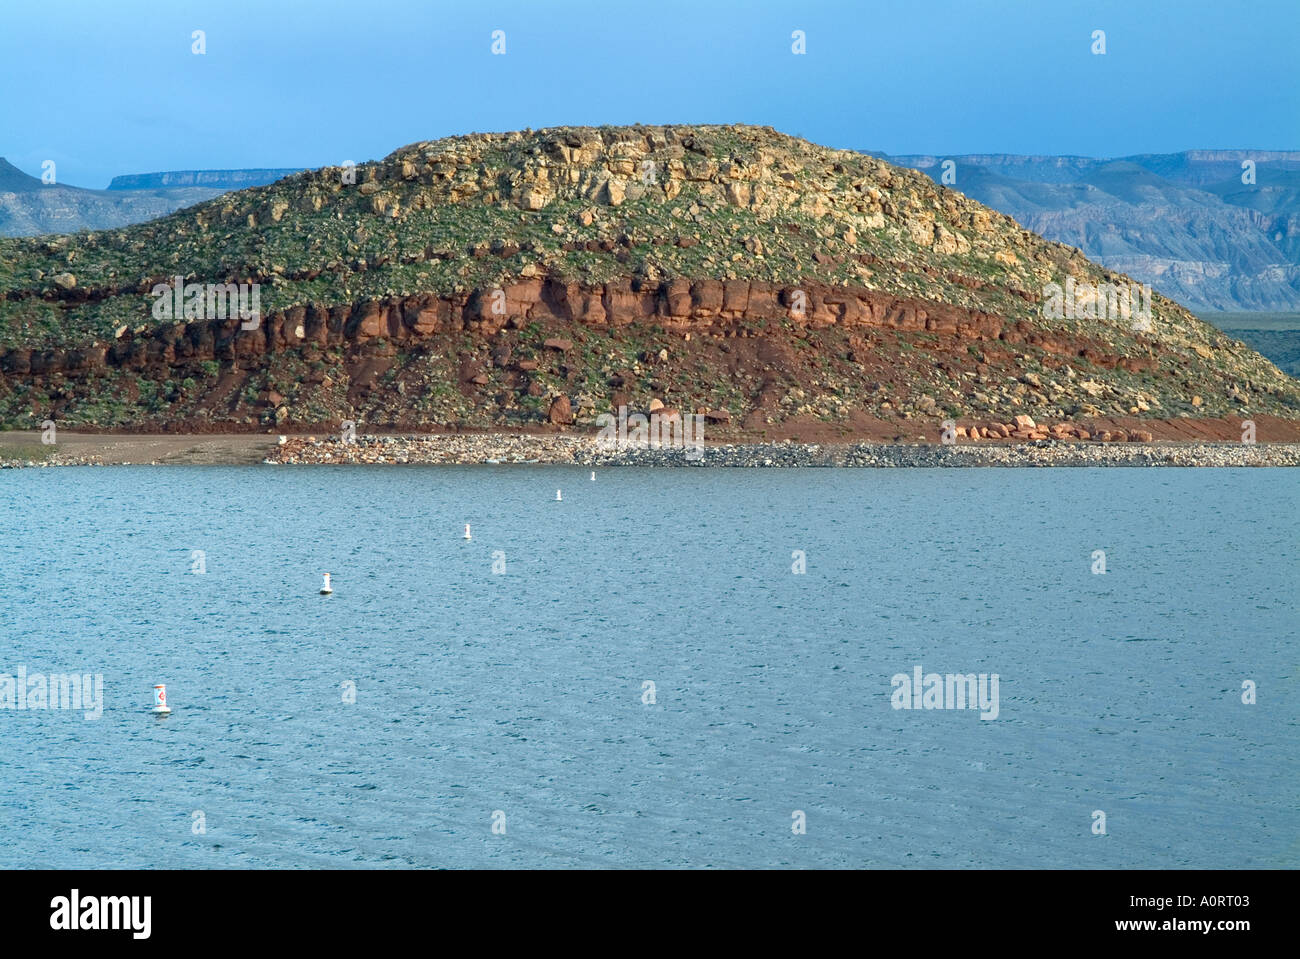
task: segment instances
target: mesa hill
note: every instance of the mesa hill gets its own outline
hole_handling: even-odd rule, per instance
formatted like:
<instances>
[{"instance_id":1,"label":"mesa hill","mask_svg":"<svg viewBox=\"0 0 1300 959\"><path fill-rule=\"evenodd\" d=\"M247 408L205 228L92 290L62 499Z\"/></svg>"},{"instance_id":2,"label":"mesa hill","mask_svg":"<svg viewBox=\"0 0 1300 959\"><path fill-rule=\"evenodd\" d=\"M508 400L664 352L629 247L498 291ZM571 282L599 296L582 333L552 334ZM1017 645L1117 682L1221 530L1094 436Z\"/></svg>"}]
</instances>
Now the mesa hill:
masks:
<instances>
[{"instance_id":1,"label":"mesa hill","mask_svg":"<svg viewBox=\"0 0 1300 959\"><path fill-rule=\"evenodd\" d=\"M1129 291L1129 280L916 172L855 152L826 149L766 128L739 126L555 128L457 137L411 145L356 169L324 168L221 197L129 229L0 242L0 422L13 429L53 419L65 428L211 430L328 428L350 418L366 429L592 427L597 414L619 407L707 411L716 428L758 436L937 436L941 419L987 428L1029 416L1018 437L1046 435L1043 423L1111 425L1147 420L1158 435L1195 436L1200 424L1260 418L1260 439L1297 437L1300 386L1258 355L1156 294L1147 319L1115 314L1115 290ZM260 316L255 324L229 314L224 293L203 296L207 284L258 284ZM180 276L182 294L157 293ZM1070 293L1044 301L1049 283Z\"/></svg>"}]
</instances>

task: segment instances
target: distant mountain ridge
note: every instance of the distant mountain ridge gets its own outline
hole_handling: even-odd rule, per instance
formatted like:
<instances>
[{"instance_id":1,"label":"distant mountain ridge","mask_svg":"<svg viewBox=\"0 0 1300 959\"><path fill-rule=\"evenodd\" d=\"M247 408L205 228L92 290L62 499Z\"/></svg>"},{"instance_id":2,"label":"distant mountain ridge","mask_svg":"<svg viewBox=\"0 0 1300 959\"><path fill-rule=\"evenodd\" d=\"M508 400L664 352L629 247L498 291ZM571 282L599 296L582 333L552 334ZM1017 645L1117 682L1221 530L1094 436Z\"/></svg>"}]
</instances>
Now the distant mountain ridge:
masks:
<instances>
[{"instance_id":1,"label":"distant mountain ridge","mask_svg":"<svg viewBox=\"0 0 1300 959\"><path fill-rule=\"evenodd\" d=\"M225 191L236 190L265 185L290 175L303 171L300 167L279 169L201 170L173 171L115 176L109 184L108 191L189 187L201 187Z\"/></svg>"},{"instance_id":2,"label":"distant mountain ridge","mask_svg":"<svg viewBox=\"0 0 1300 959\"><path fill-rule=\"evenodd\" d=\"M183 171L116 176L107 190L95 190L59 183L47 184L0 157L0 236L31 236L117 228L151 220L230 191L268 184L300 170L272 169L208 171Z\"/></svg>"},{"instance_id":3,"label":"distant mountain ridge","mask_svg":"<svg viewBox=\"0 0 1300 959\"><path fill-rule=\"evenodd\" d=\"M40 180L23 172L0 156L0 191L7 192L34 192L46 186Z\"/></svg>"},{"instance_id":4,"label":"distant mountain ridge","mask_svg":"<svg viewBox=\"0 0 1300 959\"><path fill-rule=\"evenodd\" d=\"M960 165L976 165L995 173L1015 179L1049 183L1073 182L1093 170L1118 162L1131 163L1174 182L1194 186L1216 183L1231 179L1239 180L1242 160L1253 160L1258 167L1268 164L1273 169L1300 171L1300 151L1227 149L1223 150L1190 150L1169 154L1138 154L1113 158L1098 158L1074 156L999 154L930 155L926 154L894 155L876 152L871 154L927 173L950 158Z\"/></svg>"},{"instance_id":5,"label":"distant mountain ridge","mask_svg":"<svg viewBox=\"0 0 1300 959\"><path fill-rule=\"evenodd\" d=\"M1300 311L1300 151L1230 150L1191 150L1173 154L1144 154L1112 159L1018 155L879 156L923 172L942 184L946 161L951 161L955 189L1010 216L1044 237L1075 246L1105 266L1127 273L1173 299L1200 311ZM1254 163L1254 183L1243 183L1244 161Z\"/></svg>"},{"instance_id":6,"label":"distant mountain ridge","mask_svg":"<svg viewBox=\"0 0 1300 959\"><path fill-rule=\"evenodd\" d=\"M201 187L125 190L114 192L87 189L58 183L50 184L27 174L0 157L0 236L30 236L115 228L151 220L218 195L225 190Z\"/></svg>"}]
</instances>

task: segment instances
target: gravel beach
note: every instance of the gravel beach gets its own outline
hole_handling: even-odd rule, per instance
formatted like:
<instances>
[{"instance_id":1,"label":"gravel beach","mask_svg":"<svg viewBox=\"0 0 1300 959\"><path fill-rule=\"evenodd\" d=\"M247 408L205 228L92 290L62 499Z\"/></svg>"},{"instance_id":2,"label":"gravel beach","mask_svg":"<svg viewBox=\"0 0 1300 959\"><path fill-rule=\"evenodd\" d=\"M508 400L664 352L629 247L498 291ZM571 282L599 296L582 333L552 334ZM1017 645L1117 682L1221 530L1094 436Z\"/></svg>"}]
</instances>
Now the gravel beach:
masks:
<instances>
[{"instance_id":1,"label":"gravel beach","mask_svg":"<svg viewBox=\"0 0 1300 959\"><path fill-rule=\"evenodd\" d=\"M267 461L284 464L473 464L546 463L590 466L765 467L1180 466L1300 466L1300 444L1083 444L1050 440L1011 444L803 444L793 443L708 445L700 449L602 446L595 438L566 435L542 436L489 434L409 437L358 437L356 443L293 437L275 449Z\"/></svg>"},{"instance_id":2,"label":"gravel beach","mask_svg":"<svg viewBox=\"0 0 1300 959\"><path fill-rule=\"evenodd\" d=\"M0 441L0 468L105 465L245 465L249 464L310 465L564 464L597 467L632 466L669 467L897 467L1200 466L1207 467L1300 466L1300 443L1090 443L1049 440L1014 443L899 444L881 443L805 444L792 442L715 444L696 449L604 445L593 435L482 434L362 435L347 443L336 437L248 435L175 436L61 435L58 445L42 446L35 435L26 442Z\"/></svg>"}]
</instances>

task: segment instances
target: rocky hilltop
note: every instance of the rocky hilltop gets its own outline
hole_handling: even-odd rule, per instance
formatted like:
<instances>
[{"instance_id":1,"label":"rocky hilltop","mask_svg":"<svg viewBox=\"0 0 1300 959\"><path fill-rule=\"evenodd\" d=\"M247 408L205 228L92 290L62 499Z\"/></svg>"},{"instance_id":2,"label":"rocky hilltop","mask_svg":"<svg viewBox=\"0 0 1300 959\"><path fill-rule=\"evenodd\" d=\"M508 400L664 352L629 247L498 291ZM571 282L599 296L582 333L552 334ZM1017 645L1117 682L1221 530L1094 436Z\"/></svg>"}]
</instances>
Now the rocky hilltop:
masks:
<instances>
[{"instance_id":1,"label":"rocky hilltop","mask_svg":"<svg viewBox=\"0 0 1300 959\"><path fill-rule=\"evenodd\" d=\"M1088 291L1128 290L1130 280L917 173L859 153L826 149L764 128L737 126L557 128L414 143L375 163L305 172L128 228L62 237L0 240L0 422L13 429L52 419L67 427L135 430L326 429L348 418L373 429L592 427L597 414L619 408L704 412L716 430L756 436L937 436L941 419L957 420L963 437L1111 436L1196 435L1195 423L1260 416L1261 429L1286 434L1300 414L1300 386L1257 354L1156 294L1147 317L1115 315L1115 300ZM258 317L241 319L205 288L256 284Z\"/></svg>"}]
</instances>

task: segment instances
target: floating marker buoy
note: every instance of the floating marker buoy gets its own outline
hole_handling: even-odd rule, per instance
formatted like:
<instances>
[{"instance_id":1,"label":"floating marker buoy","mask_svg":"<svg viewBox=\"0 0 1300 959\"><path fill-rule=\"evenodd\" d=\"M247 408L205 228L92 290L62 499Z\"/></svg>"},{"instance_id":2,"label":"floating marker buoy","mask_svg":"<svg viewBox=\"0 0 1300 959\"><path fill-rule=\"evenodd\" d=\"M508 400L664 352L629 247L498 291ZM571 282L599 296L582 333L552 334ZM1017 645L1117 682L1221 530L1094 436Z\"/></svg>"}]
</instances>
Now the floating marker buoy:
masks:
<instances>
[{"instance_id":1,"label":"floating marker buoy","mask_svg":"<svg viewBox=\"0 0 1300 959\"><path fill-rule=\"evenodd\" d=\"M319 593L322 595L327 595L332 594L333 591L331 585L331 574L325 573L323 576L323 583Z\"/></svg>"},{"instance_id":2,"label":"floating marker buoy","mask_svg":"<svg viewBox=\"0 0 1300 959\"><path fill-rule=\"evenodd\" d=\"M561 501L562 499L561 491L557 489L556 494L556 501Z\"/></svg>"},{"instance_id":3,"label":"floating marker buoy","mask_svg":"<svg viewBox=\"0 0 1300 959\"><path fill-rule=\"evenodd\" d=\"M153 705L151 709L151 713L158 716L168 715L171 711L166 702L166 691L165 684L155 684L153 687Z\"/></svg>"},{"instance_id":4,"label":"floating marker buoy","mask_svg":"<svg viewBox=\"0 0 1300 959\"><path fill-rule=\"evenodd\" d=\"M463 539L467 540L471 540L471 529L470 524L466 524Z\"/></svg>"},{"instance_id":5,"label":"floating marker buoy","mask_svg":"<svg viewBox=\"0 0 1300 959\"><path fill-rule=\"evenodd\" d=\"M590 477L591 481L595 481L596 479L596 475L594 471L592 471Z\"/></svg>"}]
</instances>

